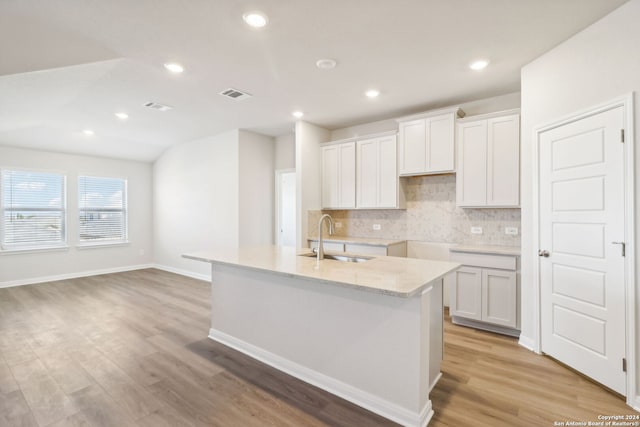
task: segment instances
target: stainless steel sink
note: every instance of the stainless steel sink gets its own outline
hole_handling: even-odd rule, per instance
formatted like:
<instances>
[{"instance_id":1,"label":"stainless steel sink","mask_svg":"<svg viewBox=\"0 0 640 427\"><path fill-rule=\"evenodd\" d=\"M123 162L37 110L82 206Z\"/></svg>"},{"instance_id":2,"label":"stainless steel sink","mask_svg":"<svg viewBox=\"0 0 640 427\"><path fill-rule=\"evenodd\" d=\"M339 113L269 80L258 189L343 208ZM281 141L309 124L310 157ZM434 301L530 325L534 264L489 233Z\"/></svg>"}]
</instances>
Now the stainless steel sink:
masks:
<instances>
[{"instance_id":1,"label":"stainless steel sink","mask_svg":"<svg viewBox=\"0 0 640 427\"><path fill-rule=\"evenodd\" d=\"M328 259L333 260L344 262L360 263L365 262L373 258L374 257L356 256L338 255L332 254L328 254L324 253L324 259ZM314 253L305 254L300 256L312 257L316 257L318 255Z\"/></svg>"}]
</instances>

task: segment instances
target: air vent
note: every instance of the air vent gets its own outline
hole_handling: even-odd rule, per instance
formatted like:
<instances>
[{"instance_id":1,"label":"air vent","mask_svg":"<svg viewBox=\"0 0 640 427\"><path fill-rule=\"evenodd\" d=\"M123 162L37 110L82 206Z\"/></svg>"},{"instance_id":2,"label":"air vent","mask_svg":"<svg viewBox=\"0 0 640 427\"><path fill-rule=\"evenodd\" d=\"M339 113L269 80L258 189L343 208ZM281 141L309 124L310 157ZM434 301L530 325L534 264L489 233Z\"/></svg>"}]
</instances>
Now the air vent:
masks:
<instances>
[{"instance_id":1,"label":"air vent","mask_svg":"<svg viewBox=\"0 0 640 427\"><path fill-rule=\"evenodd\" d=\"M167 111L173 109L173 107L166 105L154 102L148 102L144 104L144 106L155 110L162 111Z\"/></svg>"},{"instance_id":2,"label":"air vent","mask_svg":"<svg viewBox=\"0 0 640 427\"><path fill-rule=\"evenodd\" d=\"M248 93L232 88L229 88L219 93L221 94L220 95L236 100L243 100L251 97L252 95Z\"/></svg>"}]
</instances>

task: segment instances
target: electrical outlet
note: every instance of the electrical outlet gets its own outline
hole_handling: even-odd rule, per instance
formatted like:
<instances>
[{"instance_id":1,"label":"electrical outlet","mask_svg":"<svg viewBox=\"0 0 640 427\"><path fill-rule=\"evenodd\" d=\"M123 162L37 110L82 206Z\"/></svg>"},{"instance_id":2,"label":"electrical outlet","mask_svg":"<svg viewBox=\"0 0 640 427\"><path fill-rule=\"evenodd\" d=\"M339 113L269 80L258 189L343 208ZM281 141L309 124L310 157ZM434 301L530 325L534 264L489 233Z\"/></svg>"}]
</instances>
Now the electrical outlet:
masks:
<instances>
[{"instance_id":1,"label":"electrical outlet","mask_svg":"<svg viewBox=\"0 0 640 427\"><path fill-rule=\"evenodd\" d=\"M483 234L483 230L482 227L471 227L471 231L470 229L471 234Z\"/></svg>"},{"instance_id":2,"label":"electrical outlet","mask_svg":"<svg viewBox=\"0 0 640 427\"><path fill-rule=\"evenodd\" d=\"M381 230L381 225L379 224L373 224L373 230L374 230L378 231Z\"/></svg>"},{"instance_id":3,"label":"electrical outlet","mask_svg":"<svg viewBox=\"0 0 640 427\"><path fill-rule=\"evenodd\" d=\"M336 229L338 229L342 228L342 223L340 222L335 222L334 226L335 226Z\"/></svg>"},{"instance_id":4,"label":"electrical outlet","mask_svg":"<svg viewBox=\"0 0 640 427\"><path fill-rule=\"evenodd\" d=\"M518 228L516 227L505 227L505 234L508 235L518 235Z\"/></svg>"}]
</instances>

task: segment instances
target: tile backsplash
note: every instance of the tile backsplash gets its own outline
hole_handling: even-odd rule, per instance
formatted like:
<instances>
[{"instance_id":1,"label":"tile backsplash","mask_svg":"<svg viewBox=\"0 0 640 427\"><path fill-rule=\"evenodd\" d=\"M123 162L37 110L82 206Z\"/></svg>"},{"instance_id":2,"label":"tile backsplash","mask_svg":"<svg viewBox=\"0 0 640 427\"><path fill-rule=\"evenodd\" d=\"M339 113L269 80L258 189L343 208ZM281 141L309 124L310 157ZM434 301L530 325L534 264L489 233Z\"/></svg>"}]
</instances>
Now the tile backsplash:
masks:
<instances>
[{"instance_id":1,"label":"tile backsplash","mask_svg":"<svg viewBox=\"0 0 640 427\"><path fill-rule=\"evenodd\" d=\"M520 209L500 209L494 208L472 209L456 207L456 186L455 175L447 174L404 178L407 210L346 210L308 211L309 229L309 238L317 237L317 222L322 213L329 213L335 221L342 223L342 227L336 229L336 236L364 237L390 239L413 240L446 243L490 245L520 246ZM518 227L518 235L505 235L505 227ZM471 234L470 227L482 227L483 234ZM380 230L373 230L373 224L380 224Z\"/></svg>"}]
</instances>

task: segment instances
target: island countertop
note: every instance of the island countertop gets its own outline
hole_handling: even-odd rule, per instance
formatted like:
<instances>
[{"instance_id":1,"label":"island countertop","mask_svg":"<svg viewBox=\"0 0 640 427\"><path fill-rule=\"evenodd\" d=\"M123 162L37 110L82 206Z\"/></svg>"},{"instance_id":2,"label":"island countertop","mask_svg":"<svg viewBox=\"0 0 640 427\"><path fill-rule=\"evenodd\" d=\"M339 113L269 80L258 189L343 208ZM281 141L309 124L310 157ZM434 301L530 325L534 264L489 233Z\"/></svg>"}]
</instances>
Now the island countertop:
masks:
<instances>
[{"instance_id":1,"label":"island countertop","mask_svg":"<svg viewBox=\"0 0 640 427\"><path fill-rule=\"evenodd\" d=\"M377 256L363 263L352 263L326 259L318 262L315 257L300 256L311 253L307 248L299 251L294 248L271 246L254 247L229 248L183 254L184 258L218 264L236 266L254 270L267 271L277 274L355 288L367 291L402 297L411 297L419 293L432 282L443 277L448 273L458 268L460 264L451 262L384 256Z\"/></svg>"}]
</instances>

